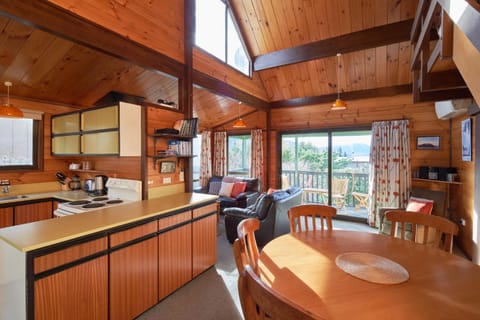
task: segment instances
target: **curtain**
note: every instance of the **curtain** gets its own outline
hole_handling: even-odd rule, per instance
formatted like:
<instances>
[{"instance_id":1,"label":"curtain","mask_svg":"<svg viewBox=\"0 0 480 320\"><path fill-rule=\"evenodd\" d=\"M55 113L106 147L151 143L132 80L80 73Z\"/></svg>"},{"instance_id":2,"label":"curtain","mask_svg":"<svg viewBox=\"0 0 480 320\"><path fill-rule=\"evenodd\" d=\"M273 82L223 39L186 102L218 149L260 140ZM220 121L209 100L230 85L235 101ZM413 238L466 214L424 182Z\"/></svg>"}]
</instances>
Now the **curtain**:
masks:
<instances>
[{"instance_id":1,"label":"curtain","mask_svg":"<svg viewBox=\"0 0 480 320\"><path fill-rule=\"evenodd\" d=\"M218 176L222 176L227 175L227 161L226 157L227 153L227 132L214 132L214 148L213 171L213 175Z\"/></svg>"},{"instance_id":2,"label":"curtain","mask_svg":"<svg viewBox=\"0 0 480 320\"><path fill-rule=\"evenodd\" d=\"M379 227L378 208L385 207L405 207L408 200L410 189L410 157L409 134L409 120L396 120L392 121L373 122L372 127L372 134L370 160L369 189L370 203L368 221L371 226Z\"/></svg>"},{"instance_id":3,"label":"curtain","mask_svg":"<svg viewBox=\"0 0 480 320\"><path fill-rule=\"evenodd\" d=\"M201 141L200 164L200 175L199 177L201 187L207 186L209 179L212 175L211 149L211 131L203 131L201 135Z\"/></svg>"},{"instance_id":4,"label":"curtain","mask_svg":"<svg viewBox=\"0 0 480 320\"><path fill-rule=\"evenodd\" d=\"M264 161L263 156L263 134L261 129L255 129L251 131L251 158L250 173L250 177L258 178L261 183L263 180L263 165Z\"/></svg>"}]
</instances>

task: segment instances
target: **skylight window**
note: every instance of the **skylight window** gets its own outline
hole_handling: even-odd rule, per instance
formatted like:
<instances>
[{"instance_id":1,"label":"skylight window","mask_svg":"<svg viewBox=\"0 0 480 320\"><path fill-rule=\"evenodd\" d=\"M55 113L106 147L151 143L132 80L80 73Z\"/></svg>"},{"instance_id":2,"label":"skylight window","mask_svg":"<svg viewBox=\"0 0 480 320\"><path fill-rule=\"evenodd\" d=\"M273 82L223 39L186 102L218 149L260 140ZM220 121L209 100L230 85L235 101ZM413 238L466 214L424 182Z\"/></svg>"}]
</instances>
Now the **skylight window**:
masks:
<instances>
[{"instance_id":1,"label":"skylight window","mask_svg":"<svg viewBox=\"0 0 480 320\"><path fill-rule=\"evenodd\" d=\"M196 25L195 44L201 48L227 64L250 77L250 60L241 40L240 35L235 25L230 11L226 3L221 0L196 0Z\"/></svg>"}]
</instances>

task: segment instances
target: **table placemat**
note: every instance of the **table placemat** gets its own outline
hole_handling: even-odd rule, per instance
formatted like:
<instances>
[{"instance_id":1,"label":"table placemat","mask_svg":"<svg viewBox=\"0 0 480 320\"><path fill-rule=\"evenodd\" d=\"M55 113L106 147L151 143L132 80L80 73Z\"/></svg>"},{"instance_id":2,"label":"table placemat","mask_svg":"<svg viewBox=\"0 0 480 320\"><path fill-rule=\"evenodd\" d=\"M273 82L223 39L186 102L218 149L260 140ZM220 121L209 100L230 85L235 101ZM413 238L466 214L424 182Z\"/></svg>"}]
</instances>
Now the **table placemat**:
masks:
<instances>
[{"instance_id":1,"label":"table placemat","mask_svg":"<svg viewBox=\"0 0 480 320\"><path fill-rule=\"evenodd\" d=\"M403 266L389 259L377 255L364 252L350 252L338 255L335 261L337 266L342 270L353 276L369 282L381 284L396 284L404 282L409 279L409 273Z\"/></svg>"}]
</instances>

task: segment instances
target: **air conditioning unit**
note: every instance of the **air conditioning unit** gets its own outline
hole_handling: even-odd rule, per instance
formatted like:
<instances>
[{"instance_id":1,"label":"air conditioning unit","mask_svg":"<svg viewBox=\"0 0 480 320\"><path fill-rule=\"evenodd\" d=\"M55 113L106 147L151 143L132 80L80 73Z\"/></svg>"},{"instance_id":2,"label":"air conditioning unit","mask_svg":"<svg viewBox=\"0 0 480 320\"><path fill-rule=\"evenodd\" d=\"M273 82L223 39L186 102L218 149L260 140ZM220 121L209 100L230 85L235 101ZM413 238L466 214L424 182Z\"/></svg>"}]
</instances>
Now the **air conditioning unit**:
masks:
<instances>
[{"instance_id":1,"label":"air conditioning unit","mask_svg":"<svg viewBox=\"0 0 480 320\"><path fill-rule=\"evenodd\" d=\"M437 117L442 120L446 120L460 115L466 113L468 106L472 103L472 99L459 99L457 100L451 100L441 101L435 102L435 109Z\"/></svg>"}]
</instances>

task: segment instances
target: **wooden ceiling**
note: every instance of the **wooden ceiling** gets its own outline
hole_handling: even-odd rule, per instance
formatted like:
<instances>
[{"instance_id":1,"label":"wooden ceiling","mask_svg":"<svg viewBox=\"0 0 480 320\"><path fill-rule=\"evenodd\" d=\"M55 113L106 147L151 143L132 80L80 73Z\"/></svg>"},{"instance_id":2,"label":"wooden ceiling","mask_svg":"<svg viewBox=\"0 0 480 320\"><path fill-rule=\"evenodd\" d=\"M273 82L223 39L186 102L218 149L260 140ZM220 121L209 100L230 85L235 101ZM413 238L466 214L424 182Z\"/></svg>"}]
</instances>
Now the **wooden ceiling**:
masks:
<instances>
[{"instance_id":1,"label":"wooden ceiling","mask_svg":"<svg viewBox=\"0 0 480 320\"><path fill-rule=\"evenodd\" d=\"M286 1L264 0L230 0L231 5L258 73L264 85L271 107L291 106L330 101L339 87L343 98L382 95L411 92L412 74L410 67L411 48L409 35L418 0L294 0ZM138 66L21 24L4 16L0 16L0 81L13 81L12 95L88 107L112 90L143 97L154 104L159 98L178 102L178 79L158 72L143 69ZM254 108L223 96L194 87L193 96L194 116L198 116L202 127L215 128L243 114L250 113ZM337 79L337 52L341 52L339 74Z\"/></svg>"}]
</instances>

